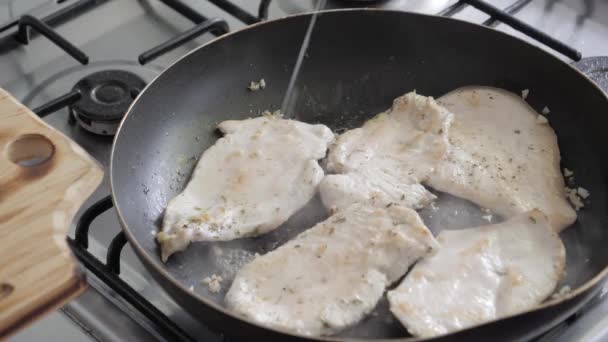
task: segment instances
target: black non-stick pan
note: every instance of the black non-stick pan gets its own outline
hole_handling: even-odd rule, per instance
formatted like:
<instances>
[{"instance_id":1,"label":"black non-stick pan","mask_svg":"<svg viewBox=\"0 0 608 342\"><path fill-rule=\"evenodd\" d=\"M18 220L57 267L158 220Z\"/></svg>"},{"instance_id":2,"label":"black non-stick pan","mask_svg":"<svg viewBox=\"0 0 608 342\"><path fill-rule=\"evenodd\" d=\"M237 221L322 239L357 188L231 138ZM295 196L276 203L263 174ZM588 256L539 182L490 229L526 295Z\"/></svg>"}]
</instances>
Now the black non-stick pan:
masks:
<instances>
[{"instance_id":1,"label":"black non-stick pan","mask_svg":"<svg viewBox=\"0 0 608 342\"><path fill-rule=\"evenodd\" d=\"M563 299L550 301L534 310L434 339L440 341L456 338L473 341L528 339L549 329L576 311L597 292L608 265L608 233L605 229L608 218L606 201L608 173L608 145L605 130L608 125L608 98L594 83L569 65L541 49L508 35L480 26L447 18L381 10L342 10L322 13L318 18L296 87L295 110L289 115L307 122L325 124L337 131L358 126L373 115L389 107L394 98L415 89L420 94L438 97L455 88L467 85L486 85L504 88L517 93L529 88L528 102L539 111L547 105L552 110L549 119L558 136L564 166L574 171L577 184L591 191L590 201L578 214L578 222L560 234L567 248L567 274L561 285L568 285L574 290ZM241 338L302 339L288 332L269 329L232 314L222 306L222 299L236 270L255 253L265 253L326 216L316 198L280 228L265 236L222 243L195 243L163 264L152 231L157 231L166 203L183 189L196 162L196 158L217 139L216 125L223 120L253 117L265 110L275 110L280 106L311 15L305 14L260 24L224 36L190 53L168 68L140 94L122 123L114 144L111 173L114 200L126 235L144 264L173 298L196 317L218 331ZM381 302L373 314L356 326L336 336L320 339L335 340L354 338L408 338L407 332L388 311L385 302ZM420 214L434 232L446 228L455 229L471 224L482 223L476 208L469 203L440 194L440 211L443 201L449 202L451 211L437 220L423 210ZM224 276L223 290L213 295L199 280L214 273ZM248 82L262 78L268 83L264 90L251 92L246 89Z\"/></svg>"}]
</instances>

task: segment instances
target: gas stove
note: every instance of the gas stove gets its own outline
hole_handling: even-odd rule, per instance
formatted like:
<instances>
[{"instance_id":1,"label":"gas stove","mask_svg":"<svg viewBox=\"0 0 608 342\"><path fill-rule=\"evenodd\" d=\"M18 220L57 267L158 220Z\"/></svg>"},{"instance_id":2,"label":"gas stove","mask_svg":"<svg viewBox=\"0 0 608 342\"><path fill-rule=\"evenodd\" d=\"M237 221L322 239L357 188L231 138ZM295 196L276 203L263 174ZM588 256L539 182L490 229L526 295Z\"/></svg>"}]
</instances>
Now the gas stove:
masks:
<instances>
[{"instance_id":1,"label":"gas stove","mask_svg":"<svg viewBox=\"0 0 608 342\"><path fill-rule=\"evenodd\" d=\"M312 0L139 0L0 0L0 86L10 92L50 124L70 137L108 168L113 134L131 102L143 87L179 57L215 37L263 20L314 10L319 2ZM199 322L174 303L151 278L132 251L123 235L111 202L109 180L107 171L104 181L75 218L68 237L69 244L87 272L90 286L85 294L13 337L13 341L53 340L76 341L223 341L226 337ZM483 2L475 0L386 0L382 1L327 1L325 8L376 7L448 16L493 27L526 40L577 66L608 91L608 56L608 28L608 0L490 0ZM604 299L605 290L579 312L540 338L539 341L608 341L608 301Z\"/></svg>"}]
</instances>

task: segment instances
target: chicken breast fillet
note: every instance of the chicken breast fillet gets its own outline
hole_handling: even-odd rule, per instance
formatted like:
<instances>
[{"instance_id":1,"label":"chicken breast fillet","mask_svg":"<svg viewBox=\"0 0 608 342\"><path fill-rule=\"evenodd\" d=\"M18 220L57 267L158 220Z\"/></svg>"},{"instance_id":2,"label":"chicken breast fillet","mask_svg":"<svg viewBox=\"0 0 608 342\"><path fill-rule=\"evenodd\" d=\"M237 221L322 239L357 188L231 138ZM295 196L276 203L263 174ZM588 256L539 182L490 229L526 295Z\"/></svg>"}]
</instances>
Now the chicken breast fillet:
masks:
<instances>
[{"instance_id":1,"label":"chicken breast fillet","mask_svg":"<svg viewBox=\"0 0 608 342\"><path fill-rule=\"evenodd\" d=\"M419 261L397 288L387 293L391 311L413 335L427 337L444 334L531 309L552 294L564 271L565 263L565 250L560 238L540 211L534 210L498 224L468 229L441 232L437 238L441 247L436 254Z\"/></svg>"},{"instance_id":2,"label":"chicken breast fillet","mask_svg":"<svg viewBox=\"0 0 608 342\"><path fill-rule=\"evenodd\" d=\"M448 149L447 132L453 116L431 98L418 95L412 92L395 99L392 108L368 121L362 127L348 131L338 137L328 153L326 168L329 173L335 173L324 178L320 185L320 193L324 205L329 208L342 208L356 202L379 206L385 206L391 203L396 203L412 208L420 208L434 200L435 196L420 184L434 169L437 163L447 155Z\"/></svg>"},{"instance_id":3,"label":"chicken breast fillet","mask_svg":"<svg viewBox=\"0 0 608 342\"><path fill-rule=\"evenodd\" d=\"M538 120L539 115L520 97L507 91L495 88L474 86L457 89L437 100L455 116L449 131L450 152L448 156L428 179L427 184L434 188L469 200L508 218L533 209L538 208L548 216L553 227L558 231L573 223L577 215L565 198L563 177L560 170L560 154L555 133L545 120Z\"/></svg>"},{"instance_id":4,"label":"chicken breast fillet","mask_svg":"<svg viewBox=\"0 0 608 342\"><path fill-rule=\"evenodd\" d=\"M336 333L360 320L373 309L388 285L399 279L416 260L434 251L437 243L416 212L410 209L396 205L389 208L376 208L358 204L345 208L275 250L253 260L238 272L226 296L226 302L229 308L255 321L268 326L288 329L304 335L324 335Z\"/></svg>"},{"instance_id":5,"label":"chicken breast fillet","mask_svg":"<svg viewBox=\"0 0 608 342\"><path fill-rule=\"evenodd\" d=\"M172 253L185 249L191 241L231 240L242 237L260 235L278 227L312 198L324 173L317 161L325 156L328 145L335 136L325 125L313 125L272 116L237 121L233 120L221 122L218 127L225 135L203 153L185 190L170 201L166 209L161 232L157 234L157 239L161 245L162 259L166 260Z\"/></svg>"}]
</instances>

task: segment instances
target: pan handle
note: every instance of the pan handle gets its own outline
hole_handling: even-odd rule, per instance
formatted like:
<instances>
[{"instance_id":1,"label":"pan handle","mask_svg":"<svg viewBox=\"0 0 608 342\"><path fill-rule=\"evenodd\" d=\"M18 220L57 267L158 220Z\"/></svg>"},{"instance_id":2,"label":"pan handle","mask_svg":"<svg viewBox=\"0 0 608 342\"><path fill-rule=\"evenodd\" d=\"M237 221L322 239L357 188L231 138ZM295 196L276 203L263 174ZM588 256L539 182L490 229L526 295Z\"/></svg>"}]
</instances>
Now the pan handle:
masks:
<instances>
[{"instance_id":1,"label":"pan handle","mask_svg":"<svg viewBox=\"0 0 608 342\"><path fill-rule=\"evenodd\" d=\"M66 243L66 234L73 216L82 204L99 185L104 174L98 163L81 148L61 133L49 126L4 90L0 88L0 341L44 313L54 309L85 290L86 281Z\"/></svg>"}]
</instances>

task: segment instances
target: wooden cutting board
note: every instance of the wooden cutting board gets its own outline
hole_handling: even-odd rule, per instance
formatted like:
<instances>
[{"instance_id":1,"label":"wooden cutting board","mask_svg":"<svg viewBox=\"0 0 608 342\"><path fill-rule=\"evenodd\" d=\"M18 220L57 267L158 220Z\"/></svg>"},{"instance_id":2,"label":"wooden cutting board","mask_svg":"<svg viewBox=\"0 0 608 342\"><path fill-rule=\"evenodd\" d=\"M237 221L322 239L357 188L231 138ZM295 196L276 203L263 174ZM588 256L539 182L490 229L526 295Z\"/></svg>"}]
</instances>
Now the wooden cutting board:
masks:
<instances>
[{"instance_id":1,"label":"wooden cutting board","mask_svg":"<svg viewBox=\"0 0 608 342\"><path fill-rule=\"evenodd\" d=\"M103 177L103 172L99 164L80 147L58 131L49 126L4 90L0 89L0 339L5 338L33 320L58 307L84 290L86 282L66 243L66 234L73 217L82 204L99 185Z\"/></svg>"}]
</instances>

